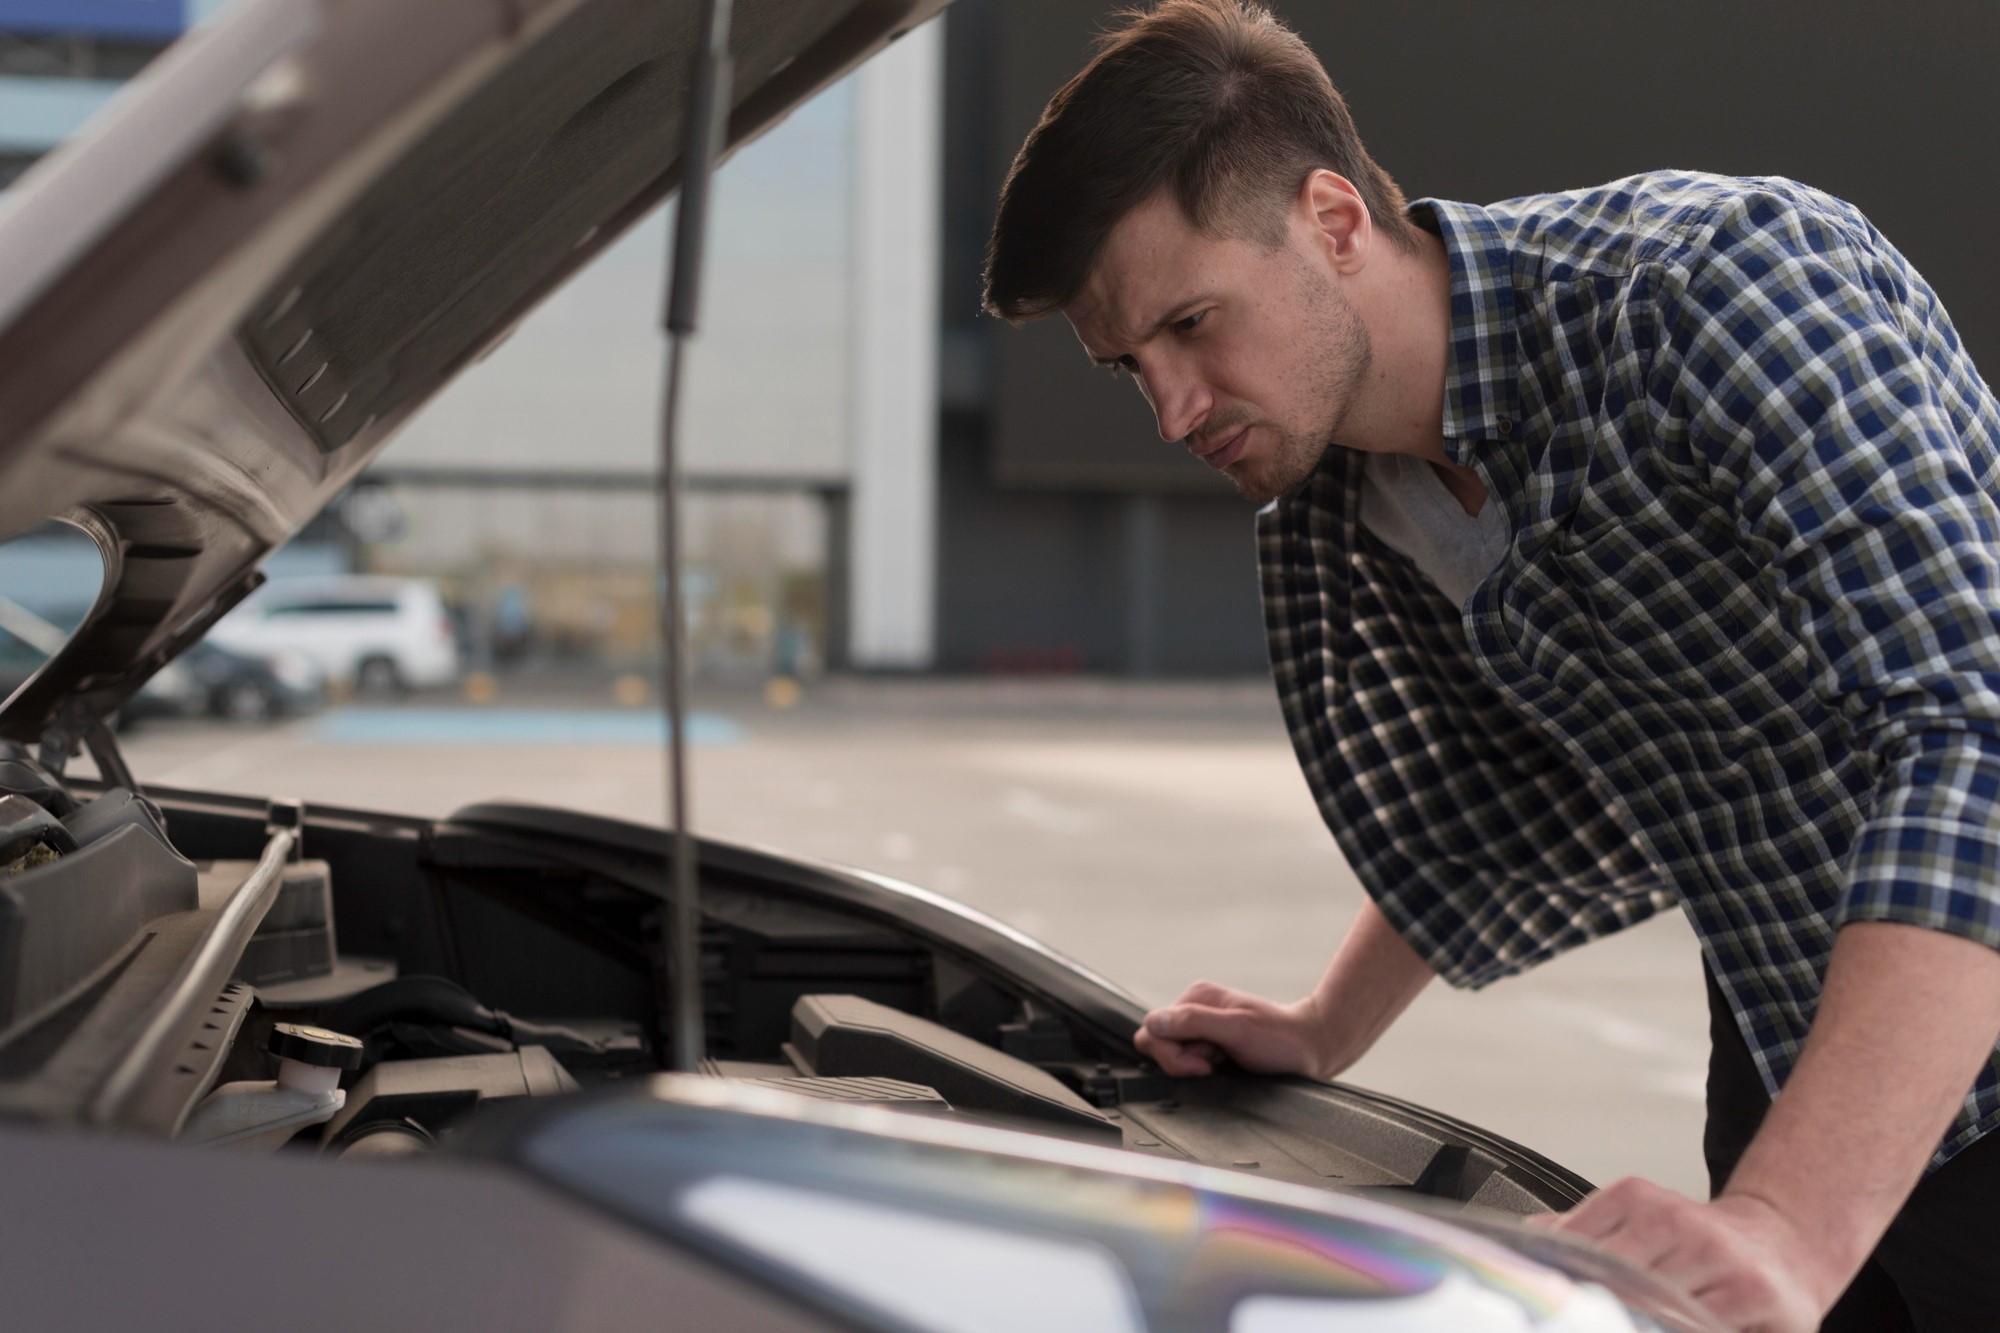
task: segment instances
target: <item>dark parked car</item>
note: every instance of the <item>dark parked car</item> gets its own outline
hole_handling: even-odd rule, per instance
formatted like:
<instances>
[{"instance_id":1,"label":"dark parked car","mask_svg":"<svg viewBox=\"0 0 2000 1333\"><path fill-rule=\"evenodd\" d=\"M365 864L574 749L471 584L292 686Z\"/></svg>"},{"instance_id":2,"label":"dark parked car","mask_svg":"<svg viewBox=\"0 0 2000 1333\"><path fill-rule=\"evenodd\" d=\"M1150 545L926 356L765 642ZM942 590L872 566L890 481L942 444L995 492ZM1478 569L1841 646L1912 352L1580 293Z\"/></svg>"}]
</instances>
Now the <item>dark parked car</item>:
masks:
<instances>
[{"instance_id":1,"label":"dark parked car","mask_svg":"<svg viewBox=\"0 0 2000 1333\"><path fill-rule=\"evenodd\" d=\"M11 696L60 651L70 632L7 597L0 597L0 699ZM192 667L183 659L167 664L121 704L115 716L119 726L154 718L190 716L202 711L206 699Z\"/></svg>"},{"instance_id":2,"label":"dark parked car","mask_svg":"<svg viewBox=\"0 0 2000 1333\"><path fill-rule=\"evenodd\" d=\"M545 295L672 191L698 5L662 0L242 0L143 74L98 130L24 176L0 216L0 539L55 517L87 531L107 557L105 592L59 654L0 710L0 1113L0 1324L16 1328L554 1329L1621 1330L1700 1325L1674 1297L1587 1248L1515 1224L1581 1198L1587 1183L1537 1153L1425 1109L1342 1085L1232 1074L1177 1085L1135 1056L1131 996L1016 932L905 884L713 842L700 845L699 990L708 1039L700 1074L661 1075L671 1031L666 835L582 812L482 804L438 820L161 788L129 770L105 721L256 584L258 563L336 496L424 403ZM739 0L730 144L741 143L941 6L943 0ZM86 748L103 781L65 775Z\"/></svg>"},{"instance_id":3,"label":"dark parked car","mask_svg":"<svg viewBox=\"0 0 2000 1333\"><path fill-rule=\"evenodd\" d=\"M299 654L280 651L266 655L239 650L206 640L187 649L179 660L184 663L202 691L205 710L212 716L240 722L265 721L310 712L325 702L325 677L310 660Z\"/></svg>"},{"instance_id":4,"label":"dark parked car","mask_svg":"<svg viewBox=\"0 0 2000 1333\"><path fill-rule=\"evenodd\" d=\"M204 714L239 722L271 720L311 711L325 703L325 676L303 655L281 651L269 654L241 651L204 641L189 646L166 668L154 674L116 713L120 725L156 718ZM67 630L0 596L0 699L12 694L57 654L69 635Z\"/></svg>"}]
</instances>

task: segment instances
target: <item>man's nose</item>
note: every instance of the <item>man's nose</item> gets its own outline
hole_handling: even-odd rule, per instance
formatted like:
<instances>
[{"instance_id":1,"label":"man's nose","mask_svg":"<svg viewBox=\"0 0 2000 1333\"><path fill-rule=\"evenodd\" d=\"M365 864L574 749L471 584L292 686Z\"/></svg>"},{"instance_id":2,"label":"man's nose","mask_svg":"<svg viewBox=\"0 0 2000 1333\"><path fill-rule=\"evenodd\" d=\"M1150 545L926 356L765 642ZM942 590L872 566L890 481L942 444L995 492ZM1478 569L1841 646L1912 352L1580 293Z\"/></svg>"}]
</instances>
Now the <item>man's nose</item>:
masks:
<instances>
[{"instance_id":1,"label":"man's nose","mask_svg":"<svg viewBox=\"0 0 2000 1333\"><path fill-rule=\"evenodd\" d=\"M1213 399L1198 377L1156 369L1145 376L1146 395L1153 406L1161 439L1170 443L1182 441L1198 430L1209 413Z\"/></svg>"}]
</instances>

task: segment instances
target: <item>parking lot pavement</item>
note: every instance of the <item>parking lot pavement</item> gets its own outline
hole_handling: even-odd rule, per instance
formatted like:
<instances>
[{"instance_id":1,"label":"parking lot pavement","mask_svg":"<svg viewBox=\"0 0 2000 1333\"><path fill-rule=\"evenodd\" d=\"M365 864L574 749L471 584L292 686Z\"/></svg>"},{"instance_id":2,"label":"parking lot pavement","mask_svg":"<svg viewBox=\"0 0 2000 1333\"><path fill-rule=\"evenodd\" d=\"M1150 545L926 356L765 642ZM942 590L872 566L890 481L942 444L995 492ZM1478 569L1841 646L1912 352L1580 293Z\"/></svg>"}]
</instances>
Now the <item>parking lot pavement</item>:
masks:
<instances>
[{"instance_id":1,"label":"parking lot pavement","mask_svg":"<svg viewBox=\"0 0 2000 1333\"><path fill-rule=\"evenodd\" d=\"M1289 998L1311 986L1362 896L1319 818L1292 757L1267 685L1135 685L1083 682L834 681L810 690L796 709L769 709L754 692L703 692L691 729L694 815L701 832L881 871L953 897L1027 930L1156 1004L1201 977ZM1698 947L1677 912L1473 995L1435 985L1346 1080L1445 1110L1537 1149L1600 1182L1638 1173L1698 1197L1705 1191L1699 1149L1707 1032ZM135 771L156 784L267 794L432 816L483 798L530 801L661 823L664 766L657 720L549 697L486 710L432 705L342 710L263 729L192 723L141 727L124 743Z\"/></svg>"}]
</instances>

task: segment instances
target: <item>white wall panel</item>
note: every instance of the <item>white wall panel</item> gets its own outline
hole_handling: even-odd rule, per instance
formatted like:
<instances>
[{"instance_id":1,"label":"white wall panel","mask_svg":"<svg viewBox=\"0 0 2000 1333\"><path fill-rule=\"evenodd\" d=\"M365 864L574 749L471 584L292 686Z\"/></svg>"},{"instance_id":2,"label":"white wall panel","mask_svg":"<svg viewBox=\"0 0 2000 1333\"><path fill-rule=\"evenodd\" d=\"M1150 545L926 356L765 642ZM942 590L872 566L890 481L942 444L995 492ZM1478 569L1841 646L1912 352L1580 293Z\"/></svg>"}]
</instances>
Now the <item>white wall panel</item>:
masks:
<instances>
[{"instance_id":1,"label":"white wall panel","mask_svg":"<svg viewBox=\"0 0 2000 1333\"><path fill-rule=\"evenodd\" d=\"M923 669L934 657L940 228L941 224L942 18L914 31L862 68L856 77L854 125L854 279L852 373L851 661L863 668Z\"/></svg>"}]
</instances>

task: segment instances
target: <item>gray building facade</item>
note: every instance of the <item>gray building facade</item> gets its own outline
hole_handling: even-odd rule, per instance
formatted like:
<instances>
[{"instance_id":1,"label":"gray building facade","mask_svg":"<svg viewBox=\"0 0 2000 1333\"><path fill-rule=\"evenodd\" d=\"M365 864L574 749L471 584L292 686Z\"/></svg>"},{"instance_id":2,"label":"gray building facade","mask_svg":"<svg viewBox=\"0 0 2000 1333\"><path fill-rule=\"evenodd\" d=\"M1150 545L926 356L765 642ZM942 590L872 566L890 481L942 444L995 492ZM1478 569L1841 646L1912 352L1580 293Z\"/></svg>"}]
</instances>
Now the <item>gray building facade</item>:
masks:
<instances>
[{"instance_id":1,"label":"gray building facade","mask_svg":"<svg viewBox=\"0 0 2000 1333\"><path fill-rule=\"evenodd\" d=\"M1990 69L2000 45L2000 5L1950 0L1879 6L1843 0L1790 0L1746 6L1733 0L1548 0L1528 6L1445 0L1370 6L1269 0L1310 43L1345 96L1370 150L1408 194L1482 201L1582 186L1661 166L1795 177L1858 204L1932 282L1988 377L2000 363L2000 300L1985 223L2000 202L2000 106ZM1103 0L960 0L950 10L946 60L943 425L941 430L938 666L949 670L1044 669L1187 674L1261 670L1263 657L1249 508L1185 451L1162 442L1132 385L1091 371L1064 320L1011 329L978 315L979 261L1004 170L1050 94L1080 67L1112 7Z\"/></svg>"}]
</instances>

